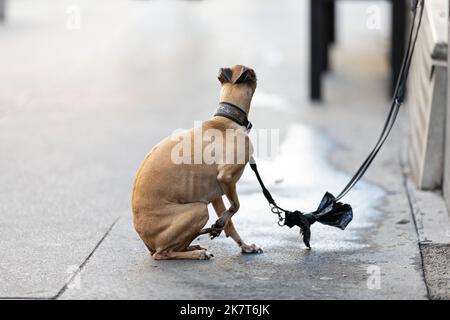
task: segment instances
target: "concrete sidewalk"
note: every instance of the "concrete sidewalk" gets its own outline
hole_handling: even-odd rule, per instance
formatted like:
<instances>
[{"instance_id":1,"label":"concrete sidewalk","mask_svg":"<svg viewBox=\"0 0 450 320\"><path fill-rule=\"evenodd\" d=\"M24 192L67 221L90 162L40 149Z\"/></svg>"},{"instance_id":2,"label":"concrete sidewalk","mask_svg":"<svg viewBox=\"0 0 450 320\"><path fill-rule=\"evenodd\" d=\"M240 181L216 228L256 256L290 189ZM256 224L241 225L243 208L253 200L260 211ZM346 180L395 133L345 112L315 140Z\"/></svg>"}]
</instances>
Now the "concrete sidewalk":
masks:
<instances>
[{"instance_id":1,"label":"concrete sidewalk","mask_svg":"<svg viewBox=\"0 0 450 320\"><path fill-rule=\"evenodd\" d=\"M236 227L246 241L255 243L265 249L262 255L241 255L233 241L222 236L212 241L205 237L199 239L215 256L211 261L153 261L131 225L130 193L134 175L141 161L151 147L174 130L193 126L195 120L208 119L216 108L219 87L215 78L218 68L237 63L248 64L255 68L259 81L250 117L255 129L280 129L281 153L273 159L258 159L261 174L276 199L283 207L308 211L315 209L325 191L336 193L342 188L375 142L387 111L385 54L386 30L368 31L364 26L365 4L345 5L342 10L341 38L333 56L335 69L325 82L327 101L322 105L312 105L306 100L307 78L307 2L292 0L279 7L274 1L95 1L79 0L83 21L80 30L68 30L65 25L66 5L42 0L38 16L31 1L11 2L8 23L0 28L0 147L2 151L0 185L0 298L93 299L426 299L429 295L407 190L401 151L404 145L407 119L403 113L390 139L362 182L344 199L353 205L355 219L345 231L319 225L312 227L312 251L305 250L297 230L278 227L250 170L246 170L238 186L242 208L234 219ZM226 25L218 23L224 16L230 19ZM210 209L211 223L216 219ZM363 31L354 33L355 25Z\"/></svg>"}]
</instances>

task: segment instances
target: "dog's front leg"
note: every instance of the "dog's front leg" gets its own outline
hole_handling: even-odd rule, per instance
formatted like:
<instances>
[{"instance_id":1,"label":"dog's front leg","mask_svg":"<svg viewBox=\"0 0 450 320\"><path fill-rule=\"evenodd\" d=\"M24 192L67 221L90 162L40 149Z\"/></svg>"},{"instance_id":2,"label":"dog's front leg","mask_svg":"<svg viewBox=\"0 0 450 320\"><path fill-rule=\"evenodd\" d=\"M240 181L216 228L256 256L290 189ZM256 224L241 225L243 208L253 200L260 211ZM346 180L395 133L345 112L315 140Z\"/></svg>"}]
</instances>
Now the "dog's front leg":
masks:
<instances>
[{"instance_id":1,"label":"dog's front leg","mask_svg":"<svg viewBox=\"0 0 450 320\"><path fill-rule=\"evenodd\" d=\"M243 243L243 241L238 233L235 228L232 220L230 219L225 226L224 229L226 237L231 237L240 247ZM225 205L221 196L218 198L212 201L212 204L215 211L218 217L221 218L226 209Z\"/></svg>"},{"instance_id":2,"label":"dog's front leg","mask_svg":"<svg viewBox=\"0 0 450 320\"><path fill-rule=\"evenodd\" d=\"M236 184L228 184L222 187L223 188L228 199L230 203L230 206L222 215L211 227L210 237L212 239L220 235L222 231L227 223L231 218L238 210L240 205L239 202L236 191Z\"/></svg>"},{"instance_id":3,"label":"dog's front leg","mask_svg":"<svg viewBox=\"0 0 450 320\"><path fill-rule=\"evenodd\" d=\"M236 183L242 174L244 169L244 165L227 165L222 167L217 177L218 182L228 200L229 200L230 206L222 215L211 227L210 237L212 239L220 235L221 232L224 228L227 223L231 218L239 209L240 205L238 197L236 190Z\"/></svg>"},{"instance_id":4,"label":"dog's front leg","mask_svg":"<svg viewBox=\"0 0 450 320\"><path fill-rule=\"evenodd\" d=\"M227 237L231 237L238 245L241 249L242 253L261 253L264 251L253 243L249 245L244 242L235 228L232 220L230 219L227 223L224 228L225 234ZM212 204L219 218L223 216L222 215L226 210L222 197L220 197L212 201Z\"/></svg>"}]
</instances>

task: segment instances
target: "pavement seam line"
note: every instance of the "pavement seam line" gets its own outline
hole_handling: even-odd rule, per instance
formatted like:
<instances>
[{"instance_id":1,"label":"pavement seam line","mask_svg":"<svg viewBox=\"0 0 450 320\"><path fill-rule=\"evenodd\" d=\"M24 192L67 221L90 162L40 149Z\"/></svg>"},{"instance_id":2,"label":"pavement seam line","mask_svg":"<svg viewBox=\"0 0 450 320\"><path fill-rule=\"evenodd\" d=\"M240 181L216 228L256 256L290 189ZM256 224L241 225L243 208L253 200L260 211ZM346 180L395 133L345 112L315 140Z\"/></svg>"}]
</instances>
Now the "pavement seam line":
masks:
<instances>
[{"instance_id":1,"label":"pavement seam line","mask_svg":"<svg viewBox=\"0 0 450 320\"><path fill-rule=\"evenodd\" d=\"M66 291L71 282L75 279L75 277L79 275L90 259L106 238L110 233L118 221L119 221L120 217L119 217L114 220L114 221L110 226L105 233L92 250L80 265L77 270L66 282L56 295L50 298L52 300L56 300L62 296Z\"/></svg>"},{"instance_id":2,"label":"pavement seam line","mask_svg":"<svg viewBox=\"0 0 450 320\"><path fill-rule=\"evenodd\" d=\"M19 296L15 297L13 296L9 297L7 296L5 297L0 297L0 300L51 300L54 298L52 297L25 297Z\"/></svg>"},{"instance_id":3,"label":"pavement seam line","mask_svg":"<svg viewBox=\"0 0 450 320\"><path fill-rule=\"evenodd\" d=\"M431 298L429 285L428 285L426 276L425 271L424 259L422 249L419 232L417 223L414 211L415 211L413 201L414 203L414 198L408 186L408 178L406 169L407 169L406 161L402 155L402 151L400 149L399 156L401 173L403 178L403 186L405 190L406 195L415 230L417 238L417 243L419 251L420 259L422 274L423 279L427 294L427 299L430 300ZM406 150L408 149L406 146Z\"/></svg>"}]
</instances>

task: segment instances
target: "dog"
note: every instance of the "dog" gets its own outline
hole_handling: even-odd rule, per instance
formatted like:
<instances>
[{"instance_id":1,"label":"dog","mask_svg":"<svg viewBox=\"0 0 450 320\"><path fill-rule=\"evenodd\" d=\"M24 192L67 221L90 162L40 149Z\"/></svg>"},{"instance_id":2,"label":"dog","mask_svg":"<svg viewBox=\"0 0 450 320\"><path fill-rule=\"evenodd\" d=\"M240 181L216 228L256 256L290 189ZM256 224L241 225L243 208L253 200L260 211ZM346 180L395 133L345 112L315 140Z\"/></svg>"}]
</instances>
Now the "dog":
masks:
<instances>
[{"instance_id":1,"label":"dog","mask_svg":"<svg viewBox=\"0 0 450 320\"><path fill-rule=\"evenodd\" d=\"M207 260L214 256L204 248L198 245L191 245L191 242L201 234L209 233L211 239L218 236L222 230L237 243L243 253L261 253L262 249L254 244L246 244L236 230L231 219L240 208L236 185L253 153L253 147L248 136L250 127L247 119L252 98L257 86L256 74L253 69L240 65L236 65L230 68L220 68L218 78L221 84L219 110L210 120L180 135L188 145L188 150L183 149L183 156L197 157L199 152L191 145L196 143L195 138L200 132L200 155L204 153L209 145L201 132L219 132L224 138L221 145L226 150L221 157L222 161L213 162L202 160L192 163L174 163L174 153L181 141L168 137L160 142L148 153L137 171L133 187L132 198L133 223L135 229L155 260L180 259ZM219 219L209 228L203 229L209 219L208 206L211 203ZM224 207L223 196L227 198L230 204L229 208ZM233 143L240 138L244 142L240 145ZM234 135L227 136L227 132ZM225 158L232 161L224 161Z\"/></svg>"}]
</instances>

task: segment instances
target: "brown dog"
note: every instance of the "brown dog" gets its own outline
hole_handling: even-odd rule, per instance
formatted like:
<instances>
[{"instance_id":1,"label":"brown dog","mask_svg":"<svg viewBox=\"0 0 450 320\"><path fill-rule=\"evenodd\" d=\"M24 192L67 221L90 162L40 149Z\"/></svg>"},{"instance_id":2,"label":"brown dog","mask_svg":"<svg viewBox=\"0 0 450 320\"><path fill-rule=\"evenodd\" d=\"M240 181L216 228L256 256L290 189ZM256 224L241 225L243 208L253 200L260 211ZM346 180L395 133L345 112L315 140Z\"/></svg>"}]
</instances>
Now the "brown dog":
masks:
<instances>
[{"instance_id":1,"label":"brown dog","mask_svg":"<svg viewBox=\"0 0 450 320\"><path fill-rule=\"evenodd\" d=\"M202 123L201 127L195 128L180 135L187 147L182 150L184 159L198 159L200 153L200 161L184 162L174 161L174 154L178 156L179 140L167 137L154 147L145 158L136 175L132 197L133 221L136 230L155 260L172 259L209 259L212 255L200 246L191 246L191 242L200 234L209 232L212 238L218 236L222 230L238 244L243 253L259 253L263 251L255 245L248 245L243 241L234 227L231 218L239 209L239 200L236 191L236 186L253 151L248 135L248 129L232 120L234 118L221 115L216 115L211 119ZM228 106L241 108L233 111L244 114L245 119L249 112L251 99L256 88L256 76L253 70L244 66L237 65L231 68L221 68L218 78L221 83L220 102L225 102ZM211 142L206 136L205 132L213 132L222 134L223 155L218 157L223 161L210 162L202 158ZM207 205L211 202L219 218L211 228L203 229L209 218ZM224 194L227 198L231 206L226 209L222 198ZM200 135L200 144L195 140ZM234 136L227 135L231 131ZM240 140L243 144L235 143ZM217 155L216 150L212 154Z\"/></svg>"}]
</instances>

